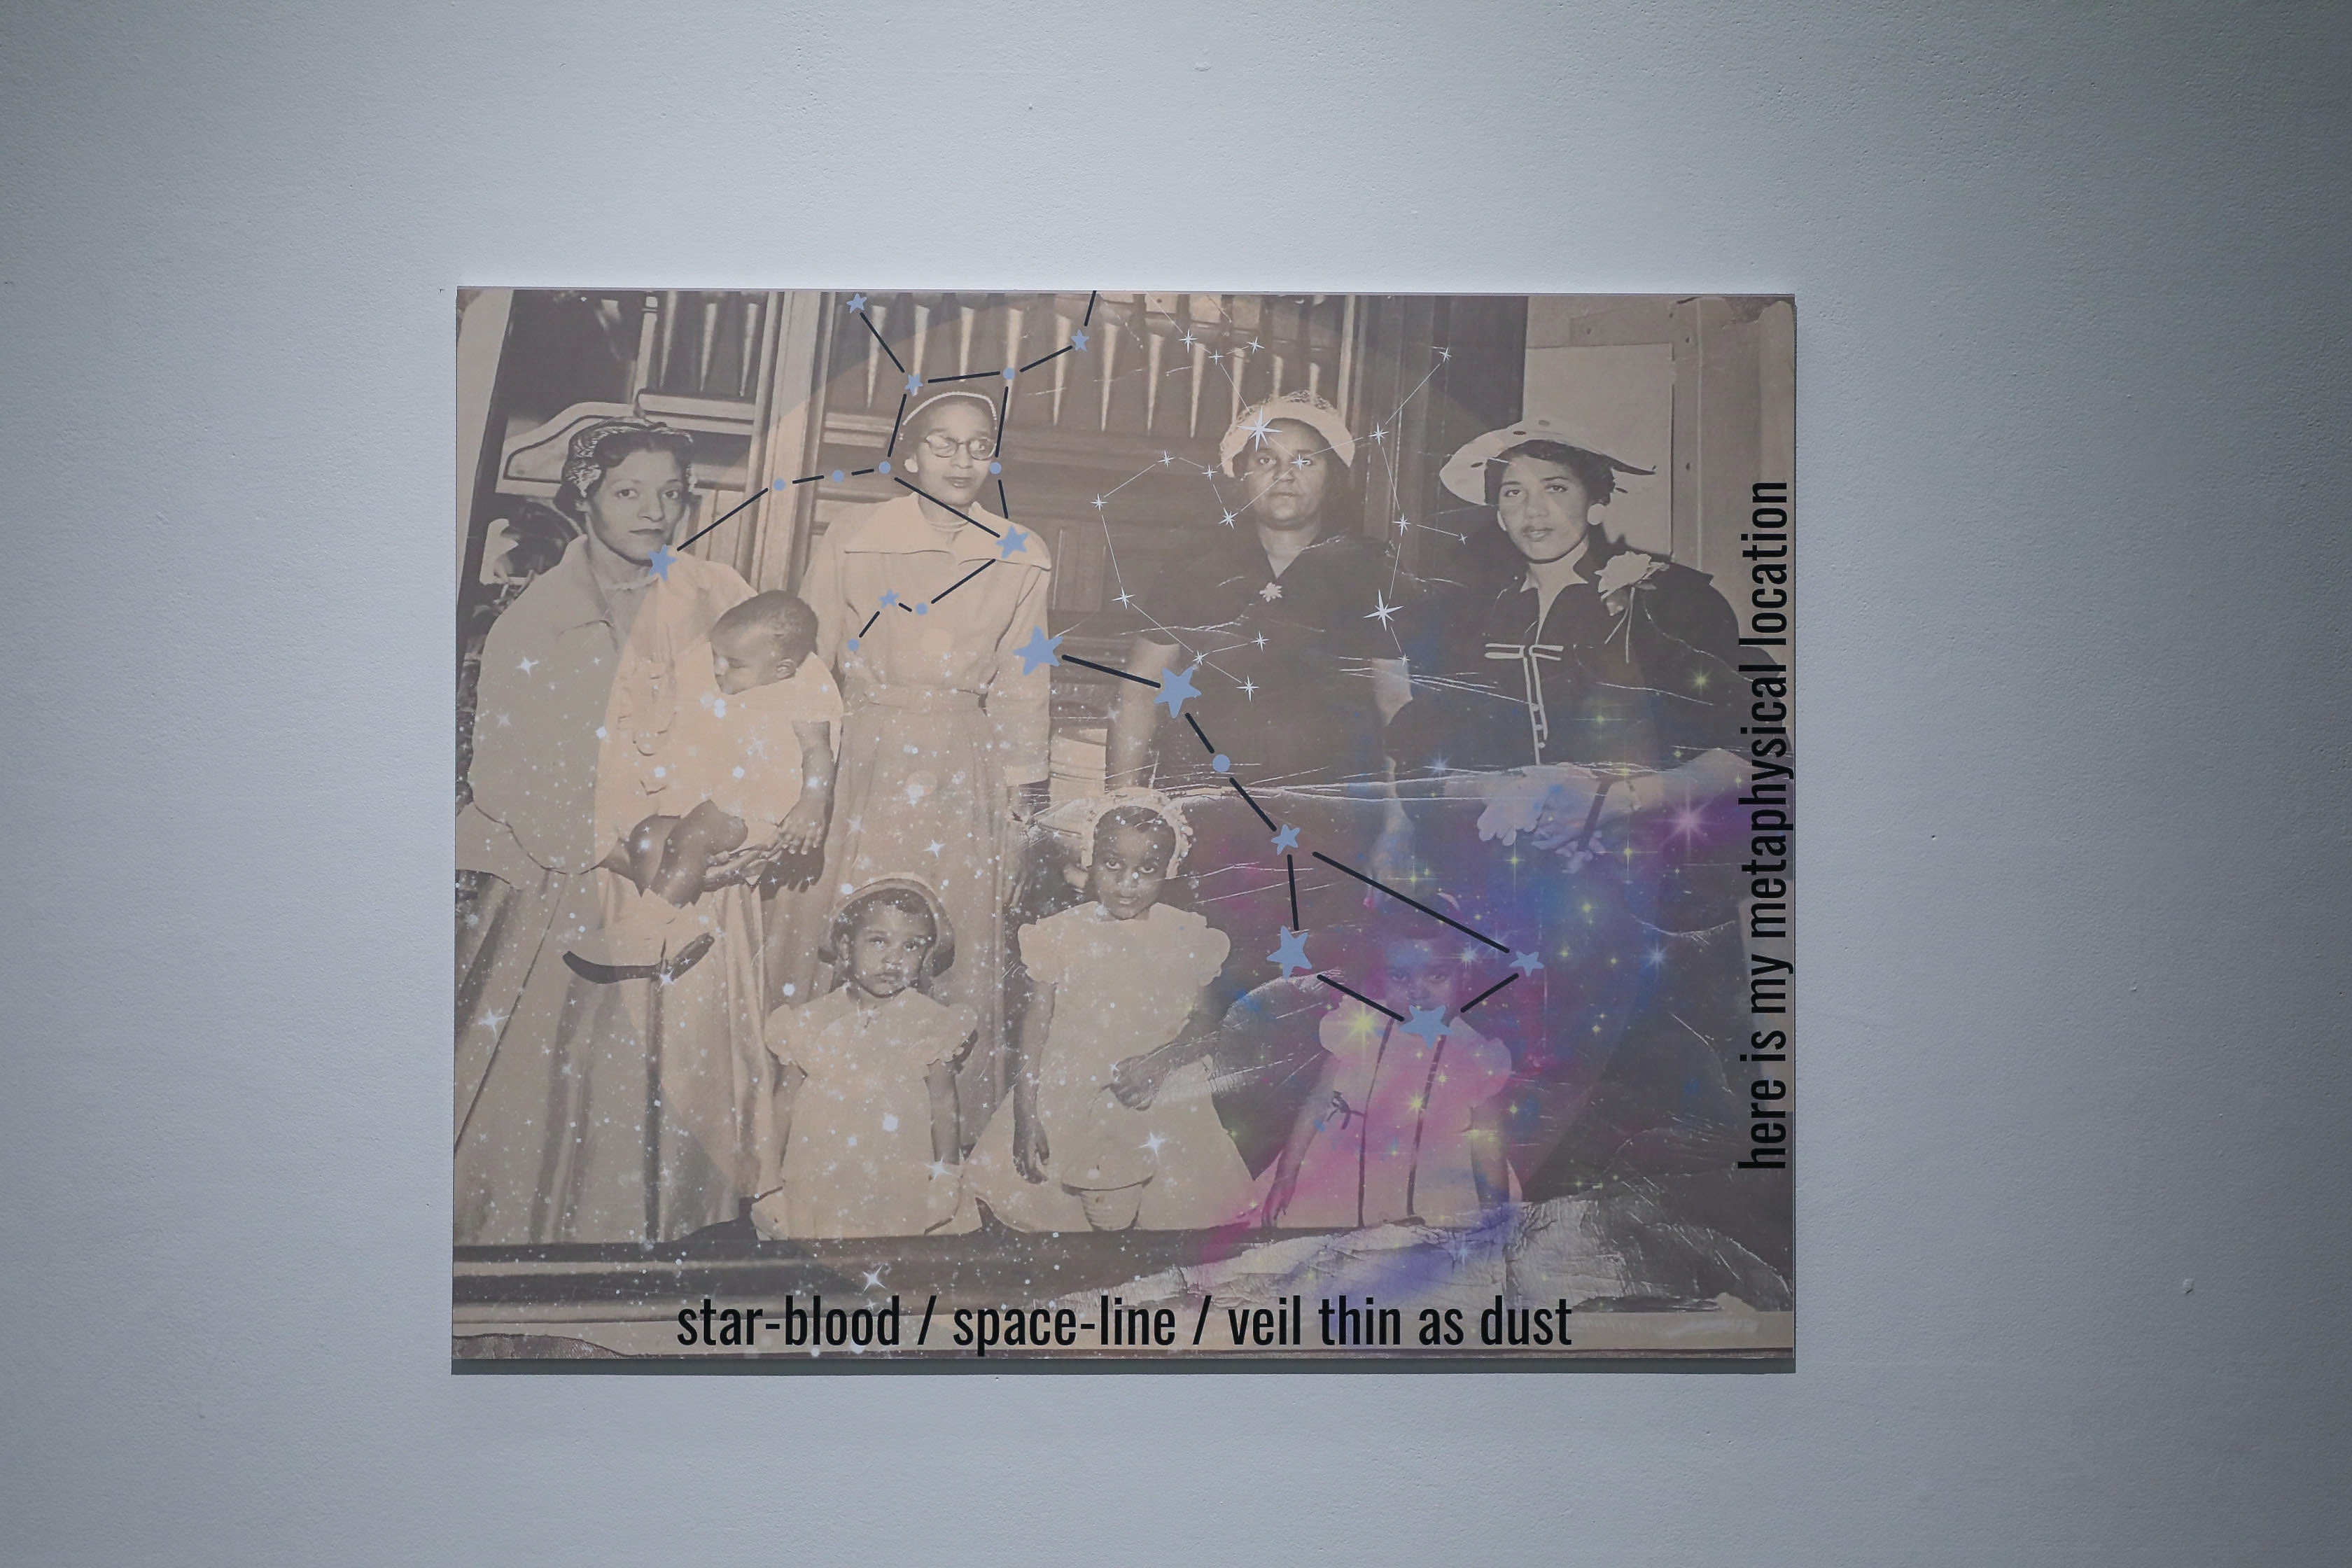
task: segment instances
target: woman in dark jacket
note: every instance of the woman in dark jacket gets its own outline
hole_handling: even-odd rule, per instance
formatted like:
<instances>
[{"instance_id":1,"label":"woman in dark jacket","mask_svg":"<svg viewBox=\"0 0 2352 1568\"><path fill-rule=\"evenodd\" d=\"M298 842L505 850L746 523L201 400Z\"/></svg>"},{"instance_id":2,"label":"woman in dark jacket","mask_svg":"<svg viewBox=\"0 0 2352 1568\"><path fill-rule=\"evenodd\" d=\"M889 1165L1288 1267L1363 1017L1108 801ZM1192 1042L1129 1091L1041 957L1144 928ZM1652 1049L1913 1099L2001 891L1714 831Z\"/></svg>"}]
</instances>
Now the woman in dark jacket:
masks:
<instances>
[{"instance_id":1,"label":"woman in dark jacket","mask_svg":"<svg viewBox=\"0 0 2352 1568\"><path fill-rule=\"evenodd\" d=\"M1621 1174L1652 1175L1727 1165L1740 1105L1729 1089L1739 1041L1738 826L1730 806L1747 777L1738 730L1738 622L1706 574L1612 541L1592 517L1633 468L1538 417L1482 437L1458 451L1441 474L1453 494L1493 509L1523 568L1478 598L1437 668L1413 670L1414 699L1393 720L1387 737L1432 884L1475 879L1475 894L1502 913L1529 984L1501 997L1519 1020L1509 1040L1519 1059L1507 1130L1527 1197L1539 1199Z\"/></svg>"}]
</instances>

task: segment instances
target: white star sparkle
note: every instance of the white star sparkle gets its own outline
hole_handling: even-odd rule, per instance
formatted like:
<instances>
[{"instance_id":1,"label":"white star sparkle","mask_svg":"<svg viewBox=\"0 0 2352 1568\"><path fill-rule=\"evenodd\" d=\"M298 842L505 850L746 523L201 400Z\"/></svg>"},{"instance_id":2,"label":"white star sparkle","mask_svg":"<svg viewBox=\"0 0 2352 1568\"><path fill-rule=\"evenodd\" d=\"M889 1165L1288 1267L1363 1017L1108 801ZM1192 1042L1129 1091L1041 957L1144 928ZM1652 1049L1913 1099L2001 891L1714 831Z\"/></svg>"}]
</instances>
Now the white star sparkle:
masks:
<instances>
[{"instance_id":1,"label":"white star sparkle","mask_svg":"<svg viewBox=\"0 0 2352 1568\"><path fill-rule=\"evenodd\" d=\"M1384 594L1376 592L1376 607L1364 617L1377 619L1385 626L1400 607L1387 605L1384 599Z\"/></svg>"}]
</instances>

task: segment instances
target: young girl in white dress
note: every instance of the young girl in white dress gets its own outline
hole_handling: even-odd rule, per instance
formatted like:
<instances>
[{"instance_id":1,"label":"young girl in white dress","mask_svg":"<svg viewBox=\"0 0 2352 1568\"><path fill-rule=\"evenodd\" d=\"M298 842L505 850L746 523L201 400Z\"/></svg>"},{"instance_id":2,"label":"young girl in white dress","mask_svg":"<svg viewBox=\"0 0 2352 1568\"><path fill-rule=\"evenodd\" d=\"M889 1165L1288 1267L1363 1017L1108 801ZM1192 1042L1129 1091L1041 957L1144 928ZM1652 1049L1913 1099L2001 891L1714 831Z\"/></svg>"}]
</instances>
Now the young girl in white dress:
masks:
<instances>
[{"instance_id":1,"label":"young girl in white dress","mask_svg":"<svg viewBox=\"0 0 2352 1568\"><path fill-rule=\"evenodd\" d=\"M772 1239L921 1235L971 1228L958 1214L961 1177L953 1073L979 1027L973 1007L934 1001L924 987L953 960L953 931L936 894L919 878L881 878L851 894L835 914L825 954L843 978L841 985L804 1005L779 1008L767 1020L766 1046L782 1066L779 1098L791 1105L778 1184L753 1205L754 1227Z\"/></svg>"},{"instance_id":2,"label":"young girl in white dress","mask_svg":"<svg viewBox=\"0 0 2352 1568\"><path fill-rule=\"evenodd\" d=\"M1004 1224L1025 1229L1193 1229L1235 1221L1251 1206L1251 1176L1213 1109L1207 1056L1217 1034L1204 994L1225 963L1228 942L1200 915L1158 903L1162 882L1180 862L1191 837L1174 804L1158 792L1130 788L1077 808L1091 901L1038 921L1017 933L1018 951L1033 986L1019 1033L1019 1061L1011 1105L993 1118L968 1165L967 1185Z\"/></svg>"}]
</instances>

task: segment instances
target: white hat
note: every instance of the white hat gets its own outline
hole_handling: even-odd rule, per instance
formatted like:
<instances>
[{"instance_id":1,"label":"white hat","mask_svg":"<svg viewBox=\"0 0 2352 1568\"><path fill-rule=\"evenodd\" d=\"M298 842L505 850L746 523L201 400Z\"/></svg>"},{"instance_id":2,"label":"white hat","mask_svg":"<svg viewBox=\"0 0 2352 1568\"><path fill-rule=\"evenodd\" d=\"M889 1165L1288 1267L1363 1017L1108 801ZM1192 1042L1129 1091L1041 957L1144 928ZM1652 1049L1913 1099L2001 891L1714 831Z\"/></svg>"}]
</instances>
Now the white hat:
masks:
<instances>
[{"instance_id":1,"label":"white hat","mask_svg":"<svg viewBox=\"0 0 2352 1568\"><path fill-rule=\"evenodd\" d=\"M1532 441L1551 442L1586 453L1622 473L1648 476L1656 470L1635 467L1601 450L1589 436L1545 415L1482 435L1459 448L1440 470L1441 482L1451 494L1477 505L1488 505L1485 472L1487 466L1507 449Z\"/></svg>"},{"instance_id":2,"label":"white hat","mask_svg":"<svg viewBox=\"0 0 2352 1568\"><path fill-rule=\"evenodd\" d=\"M1220 442L1219 453L1223 472L1230 477L1234 474L1234 459L1244 447L1262 441L1272 423L1287 419L1306 424L1319 433L1343 466L1352 468L1357 442L1344 424L1338 409L1329 402L1306 391L1293 391L1259 403L1244 411Z\"/></svg>"}]
</instances>

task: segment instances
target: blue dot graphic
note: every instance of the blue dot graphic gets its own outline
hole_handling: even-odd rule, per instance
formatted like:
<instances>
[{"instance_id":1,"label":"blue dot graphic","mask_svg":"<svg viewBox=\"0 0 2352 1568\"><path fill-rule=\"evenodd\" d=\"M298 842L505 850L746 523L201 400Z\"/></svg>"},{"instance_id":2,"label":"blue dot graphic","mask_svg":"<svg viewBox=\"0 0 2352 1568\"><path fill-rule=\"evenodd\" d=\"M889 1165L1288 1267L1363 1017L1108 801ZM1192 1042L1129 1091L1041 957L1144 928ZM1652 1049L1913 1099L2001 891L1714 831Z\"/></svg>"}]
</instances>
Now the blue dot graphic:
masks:
<instances>
[{"instance_id":1,"label":"blue dot graphic","mask_svg":"<svg viewBox=\"0 0 2352 1568\"><path fill-rule=\"evenodd\" d=\"M990 471L992 475L1001 475L1003 468L1001 462L992 460L990 464Z\"/></svg>"},{"instance_id":2,"label":"blue dot graphic","mask_svg":"<svg viewBox=\"0 0 2352 1568\"><path fill-rule=\"evenodd\" d=\"M1231 770L1232 764L1230 757L1223 753L1216 753L1212 760L1212 766L1213 771L1221 774L1228 773Z\"/></svg>"},{"instance_id":3,"label":"blue dot graphic","mask_svg":"<svg viewBox=\"0 0 2352 1568\"><path fill-rule=\"evenodd\" d=\"M771 487L772 490L780 492L787 489L792 481L782 479L778 479L772 482Z\"/></svg>"},{"instance_id":4,"label":"blue dot graphic","mask_svg":"<svg viewBox=\"0 0 2352 1568\"><path fill-rule=\"evenodd\" d=\"M842 482L846 477L844 470L837 469L832 471L830 478L835 483Z\"/></svg>"},{"instance_id":5,"label":"blue dot graphic","mask_svg":"<svg viewBox=\"0 0 2352 1568\"><path fill-rule=\"evenodd\" d=\"M879 463L877 471L882 475L889 475L892 470L892 464L887 459Z\"/></svg>"}]
</instances>

